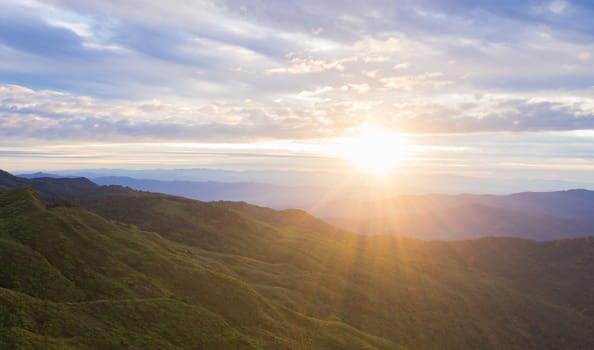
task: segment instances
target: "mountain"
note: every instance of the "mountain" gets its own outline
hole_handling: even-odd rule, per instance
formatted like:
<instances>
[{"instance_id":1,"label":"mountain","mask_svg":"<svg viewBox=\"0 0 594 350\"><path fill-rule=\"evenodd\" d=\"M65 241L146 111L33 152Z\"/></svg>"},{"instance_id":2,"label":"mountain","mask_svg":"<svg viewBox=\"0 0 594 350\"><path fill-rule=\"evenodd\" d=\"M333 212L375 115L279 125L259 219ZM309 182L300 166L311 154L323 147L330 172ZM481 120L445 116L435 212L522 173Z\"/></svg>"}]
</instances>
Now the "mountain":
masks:
<instances>
[{"instance_id":1,"label":"mountain","mask_svg":"<svg viewBox=\"0 0 594 350\"><path fill-rule=\"evenodd\" d=\"M313 209L312 213L337 226L362 233L384 233L399 234L422 239L441 239L454 240L469 239L488 236L507 236L543 240L590 236L594 235L594 192L585 190L571 190L545 193L529 192L503 196L489 195L445 195L399 196L384 200L371 201L359 200L345 200L322 203Z\"/></svg>"},{"instance_id":2,"label":"mountain","mask_svg":"<svg viewBox=\"0 0 594 350\"><path fill-rule=\"evenodd\" d=\"M296 208L307 209L314 207L322 201L328 201L350 199L378 199L380 194L384 195L386 191L377 191L373 186L359 183L344 183L322 186L298 186L282 185L258 182L232 182L210 181L194 181L141 179L121 176L103 176L91 178L96 183L102 185L116 185L129 187L138 190L163 193L187 197L204 201L242 201L280 209Z\"/></svg>"},{"instance_id":3,"label":"mountain","mask_svg":"<svg viewBox=\"0 0 594 350\"><path fill-rule=\"evenodd\" d=\"M511 210L479 204L474 204L436 210L429 210L413 214L397 214L380 217L372 217L368 219L355 219L325 218L326 221L339 227L366 234L388 233L428 240L434 239L443 240L461 240L495 236L505 236L541 240L553 240L566 238L585 237L594 235L594 220L571 219Z\"/></svg>"},{"instance_id":4,"label":"mountain","mask_svg":"<svg viewBox=\"0 0 594 350\"><path fill-rule=\"evenodd\" d=\"M18 174L19 177L30 179L37 178L60 178L73 177L71 176L63 176L58 174L54 174L42 172L36 172L34 173L26 173Z\"/></svg>"},{"instance_id":5,"label":"mountain","mask_svg":"<svg viewBox=\"0 0 594 350\"><path fill-rule=\"evenodd\" d=\"M481 205L534 214L543 214L562 218L585 219L594 219L594 191L582 189L574 189L565 191L545 192L524 192L507 195L490 195L470 194L448 195L441 194L423 195L404 195L378 200L346 200L328 201L317 206L314 211L319 215L331 216L337 213L345 213L348 217L364 218L372 215L381 216L386 214L403 213L409 214L472 205Z\"/></svg>"},{"instance_id":6,"label":"mountain","mask_svg":"<svg viewBox=\"0 0 594 350\"><path fill-rule=\"evenodd\" d=\"M204 201L226 200L235 201L248 201L277 208L308 207L319 198L319 193L325 192L323 188L302 186L296 187L248 182L224 182L208 181L204 182L186 181L165 181L146 179L138 179L127 177L116 177L112 176L92 178L94 182L101 185L116 185L125 186L139 190L164 193L181 196Z\"/></svg>"},{"instance_id":7,"label":"mountain","mask_svg":"<svg viewBox=\"0 0 594 350\"><path fill-rule=\"evenodd\" d=\"M333 191L319 187L294 187L255 183L235 183L145 180L124 177L101 177L93 180L102 185L121 185L140 190L172 194L207 201L246 201L279 209L290 208L304 208L334 224L344 229L364 233L389 233L424 239L469 239L488 236L509 236L542 240L589 236L594 234L594 191L576 190L542 193L521 193L503 196L485 195L443 195L399 196L389 200L362 200L344 199L349 196L371 196L347 189Z\"/></svg>"},{"instance_id":8,"label":"mountain","mask_svg":"<svg viewBox=\"0 0 594 350\"><path fill-rule=\"evenodd\" d=\"M264 183L285 186L327 186L335 183L334 179L335 173L323 171L273 170L234 170L199 168L191 168L189 169L144 169L140 170L126 169L104 169L70 170L57 171L51 174L63 177L86 177L92 179L103 177L125 177L137 179L146 179L166 181L210 182L208 181L234 183L238 182L251 183ZM27 177L19 174L18 176Z\"/></svg>"},{"instance_id":9,"label":"mountain","mask_svg":"<svg viewBox=\"0 0 594 350\"><path fill-rule=\"evenodd\" d=\"M0 348L111 349L132 348L155 349L247 349L270 348L300 349L304 346L296 341L304 337L311 348L361 348L398 349L393 343L367 334L339 322L312 319L269 301L244 282L228 273L224 274L211 267L233 256L202 252L198 247L177 245L154 233L141 231L131 226L109 221L82 209L70 206L47 208L32 190L21 188L0 195L1 250L4 263L0 269Z\"/></svg>"},{"instance_id":10,"label":"mountain","mask_svg":"<svg viewBox=\"0 0 594 350\"><path fill-rule=\"evenodd\" d=\"M579 189L551 192L526 192L513 194L506 196L486 196L483 200L511 210L539 213L567 218L572 218L585 220L594 218L594 191Z\"/></svg>"},{"instance_id":11,"label":"mountain","mask_svg":"<svg viewBox=\"0 0 594 350\"><path fill-rule=\"evenodd\" d=\"M459 242L427 242L390 235L359 235L338 229L300 210L277 211L244 203L224 202L207 203L169 195L137 191L117 186L96 186L79 179L29 181L41 194L22 186L23 180L2 172L0 206L0 348L19 349L466 349L593 349L594 313L594 238L539 242L514 238L489 238Z\"/></svg>"},{"instance_id":12,"label":"mountain","mask_svg":"<svg viewBox=\"0 0 594 350\"><path fill-rule=\"evenodd\" d=\"M386 200L343 200L320 202L308 211L345 230L368 234L387 233L422 239L460 240L492 236L507 236L541 240L550 240L589 236L594 235L594 192L585 189L543 193L521 193L503 196L491 195L433 195L399 196ZM261 203L276 203L281 209L289 206L291 202L304 203L315 197L318 189L243 183L226 183L140 180L128 178L104 178L105 183L111 184L115 182L138 189L161 192L208 200L226 199L234 201L246 198L259 197ZM4 183L31 187L38 191L44 200L52 202L67 201L79 202L84 201L87 208L94 210L102 210L95 207L90 198L111 196L120 192L126 195L142 193L118 185L100 186L85 178L42 178L24 179L4 172ZM136 213L125 213L131 217ZM113 217L119 221L123 217ZM110 214L103 210L102 215Z\"/></svg>"},{"instance_id":13,"label":"mountain","mask_svg":"<svg viewBox=\"0 0 594 350\"><path fill-rule=\"evenodd\" d=\"M234 183L257 183L293 187L320 187L331 191L337 187L359 189L357 195L348 198L361 199L373 193L380 183L379 189L383 198L401 194L421 194L442 193L453 194L469 192L479 193L488 189L489 193L505 194L526 191L549 191L561 188L587 188L594 189L594 183L590 181L575 181L559 179L553 180L521 177L517 178L509 178L509 174L492 175L487 177L449 174L433 174L419 173L418 169L411 171L401 171L380 179L369 178L368 173L346 173L342 170L329 167L324 171L302 170L241 170L197 168L175 169L95 169L54 171L51 175L58 175L62 177L86 177L92 180L101 177L124 177L165 181L211 182ZM257 197L243 199L252 203Z\"/></svg>"}]
</instances>

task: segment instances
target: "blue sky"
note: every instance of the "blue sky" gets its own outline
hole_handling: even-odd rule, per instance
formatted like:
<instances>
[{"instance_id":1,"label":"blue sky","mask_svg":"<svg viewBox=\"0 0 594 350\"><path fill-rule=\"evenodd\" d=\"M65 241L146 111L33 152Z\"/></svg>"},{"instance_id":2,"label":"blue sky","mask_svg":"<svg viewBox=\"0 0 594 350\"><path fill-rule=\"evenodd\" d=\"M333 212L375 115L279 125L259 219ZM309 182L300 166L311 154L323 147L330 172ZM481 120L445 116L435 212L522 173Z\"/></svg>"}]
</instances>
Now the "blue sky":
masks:
<instances>
[{"instance_id":1,"label":"blue sky","mask_svg":"<svg viewBox=\"0 0 594 350\"><path fill-rule=\"evenodd\" d=\"M288 156L298 156L291 168L320 168L314 145L353 135L366 125L408 135L416 150L407 167L430 172L466 173L484 176L502 173L545 178L584 180L594 169L594 5L589 1L257 1L140 1L0 0L0 162L9 170L80 168L112 166L251 167L287 167Z\"/></svg>"}]
</instances>

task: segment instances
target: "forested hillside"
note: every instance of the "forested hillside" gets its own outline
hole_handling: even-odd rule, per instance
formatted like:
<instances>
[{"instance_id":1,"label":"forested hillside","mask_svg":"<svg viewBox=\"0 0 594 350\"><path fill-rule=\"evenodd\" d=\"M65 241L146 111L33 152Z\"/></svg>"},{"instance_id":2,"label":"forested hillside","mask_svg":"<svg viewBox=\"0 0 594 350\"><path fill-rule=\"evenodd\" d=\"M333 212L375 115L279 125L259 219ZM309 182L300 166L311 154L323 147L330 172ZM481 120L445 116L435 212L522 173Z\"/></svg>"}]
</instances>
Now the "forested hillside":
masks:
<instances>
[{"instance_id":1,"label":"forested hillside","mask_svg":"<svg viewBox=\"0 0 594 350\"><path fill-rule=\"evenodd\" d=\"M280 212L243 203L207 203L166 195L86 184L82 179L49 181L36 191L18 185L32 185L4 175L0 206L0 349L456 349L594 349L594 239L587 238L544 242L507 238L494 238L457 242L427 242L384 235L365 236L337 229L303 212L293 210Z\"/></svg>"}]
</instances>

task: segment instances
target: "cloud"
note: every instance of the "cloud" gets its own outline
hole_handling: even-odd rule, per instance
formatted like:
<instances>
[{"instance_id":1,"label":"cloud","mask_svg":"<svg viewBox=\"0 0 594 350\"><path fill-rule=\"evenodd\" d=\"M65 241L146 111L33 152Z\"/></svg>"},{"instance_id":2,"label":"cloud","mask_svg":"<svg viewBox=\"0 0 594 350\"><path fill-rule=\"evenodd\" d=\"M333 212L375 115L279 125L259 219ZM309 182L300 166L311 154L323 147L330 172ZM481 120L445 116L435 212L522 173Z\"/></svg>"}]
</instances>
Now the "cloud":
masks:
<instances>
[{"instance_id":1,"label":"cloud","mask_svg":"<svg viewBox=\"0 0 594 350\"><path fill-rule=\"evenodd\" d=\"M353 91L359 94L362 94L367 92L370 90L370 86L365 83L361 83L363 84L349 84L341 86L340 89L342 91Z\"/></svg>"},{"instance_id":2,"label":"cloud","mask_svg":"<svg viewBox=\"0 0 594 350\"><path fill-rule=\"evenodd\" d=\"M267 69L265 73L272 74L278 73L301 74L315 73L335 70L339 72L345 71L345 63L356 61L356 58L348 58L332 61L328 61L321 59L315 59L311 57L305 58L293 57L290 58L288 67L284 68L275 68Z\"/></svg>"},{"instance_id":3,"label":"cloud","mask_svg":"<svg viewBox=\"0 0 594 350\"><path fill-rule=\"evenodd\" d=\"M393 66L392 69L405 69L409 67L410 65L410 63L408 62L400 62L402 63L398 63Z\"/></svg>"},{"instance_id":4,"label":"cloud","mask_svg":"<svg viewBox=\"0 0 594 350\"><path fill-rule=\"evenodd\" d=\"M173 141L178 140L192 141L205 140L242 140L308 138L325 134L323 123L315 117L314 112L306 109L298 110L288 107L244 106L219 103L214 103L197 106L164 104L158 101L146 101L131 103L116 104L98 100L85 96L77 96L56 91L42 90L37 91L14 85L1 85L0 90L0 135L7 138L13 138L110 141L129 140Z\"/></svg>"},{"instance_id":5,"label":"cloud","mask_svg":"<svg viewBox=\"0 0 594 350\"><path fill-rule=\"evenodd\" d=\"M486 130L561 130L590 128L589 102L594 74L591 69L594 8L586 1L508 1L488 2L472 0L458 2L430 0L321 2L317 1L282 2L262 1L247 4L239 1L164 2L132 0L121 2L105 1L35 0L24 2L5 2L0 23L0 82L12 87L13 101L4 96L0 108L4 136L19 135L42 138L68 137L68 132L93 138L134 138L192 139L192 135L222 139L287 137L313 137L341 134L359 124L388 124L414 132L472 132ZM559 98L577 96L576 105L563 102ZM477 101L475 95L500 97Z\"/></svg>"},{"instance_id":6,"label":"cloud","mask_svg":"<svg viewBox=\"0 0 594 350\"><path fill-rule=\"evenodd\" d=\"M346 48L352 51L370 53L374 54L391 53L403 50L406 48L407 43L405 39L394 37L390 37L384 40L372 38L366 38L355 42Z\"/></svg>"},{"instance_id":7,"label":"cloud","mask_svg":"<svg viewBox=\"0 0 594 350\"><path fill-rule=\"evenodd\" d=\"M411 91L433 89L444 87L454 83L454 82L443 78L444 74L441 72L434 72L420 75L405 75L382 78L380 80L384 87L388 89L401 90L409 92Z\"/></svg>"},{"instance_id":8,"label":"cloud","mask_svg":"<svg viewBox=\"0 0 594 350\"><path fill-rule=\"evenodd\" d=\"M352 84L338 87L323 86L311 91L300 92L300 99L293 99L274 106L252 102L239 104L215 103L192 105L167 104L159 101L113 102L48 90L35 90L13 85L0 85L0 136L9 139L69 140L105 142L126 141L196 142L206 140L233 142L268 139L306 139L343 136L364 123L372 123L403 132L422 133L532 132L594 129L594 100L585 98L520 99L508 96L481 96L465 95L434 99L410 100L404 98L391 106L383 100L348 101L337 96L344 94L374 94L368 84Z\"/></svg>"},{"instance_id":9,"label":"cloud","mask_svg":"<svg viewBox=\"0 0 594 350\"><path fill-rule=\"evenodd\" d=\"M392 119L393 123L402 130L430 133L465 133L488 132L529 132L587 130L594 128L594 101L589 99L578 101L564 100L549 101L526 98L504 98L482 97L478 99L469 98L455 104L437 103L413 104L402 108L408 111L408 115Z\"/></svg>"}]
</instances>

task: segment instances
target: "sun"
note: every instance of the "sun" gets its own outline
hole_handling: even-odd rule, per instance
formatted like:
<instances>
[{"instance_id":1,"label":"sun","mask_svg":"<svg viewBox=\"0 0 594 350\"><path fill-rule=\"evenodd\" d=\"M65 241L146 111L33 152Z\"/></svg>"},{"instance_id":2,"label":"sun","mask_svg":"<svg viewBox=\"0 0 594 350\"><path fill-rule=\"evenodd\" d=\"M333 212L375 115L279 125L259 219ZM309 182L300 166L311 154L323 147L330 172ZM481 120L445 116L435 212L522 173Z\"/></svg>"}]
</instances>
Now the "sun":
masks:
<instances>
[{"instance_id":1,"label":"sun","mask_svg":"<svg viewBox=\"0 0 594 350\"><path fill-rule=\"evenodd\" d=\"M363 131L357 136L344 139L339 151L343 157L349 160L361 169L369 171L378 175L385 175L392 171L408 157L408 144L403 136L398 133L389 133L382 130L374 129L368 129Z\"/></svg>"}]
</instances>

